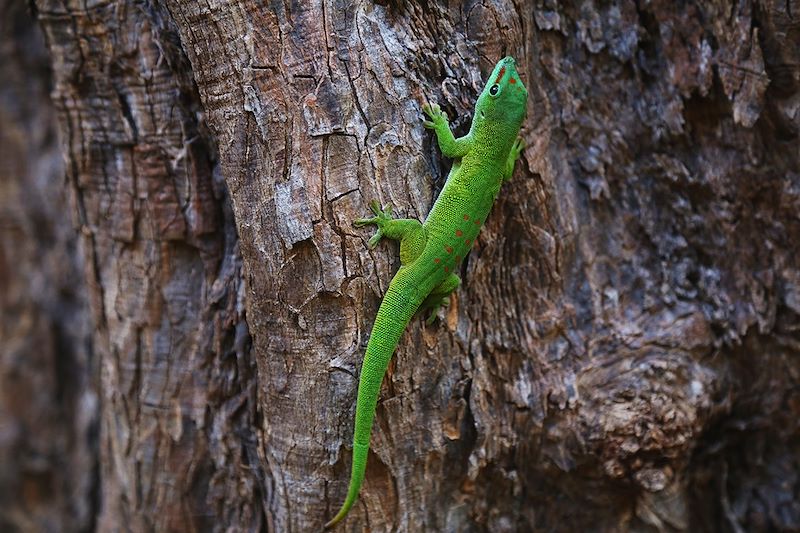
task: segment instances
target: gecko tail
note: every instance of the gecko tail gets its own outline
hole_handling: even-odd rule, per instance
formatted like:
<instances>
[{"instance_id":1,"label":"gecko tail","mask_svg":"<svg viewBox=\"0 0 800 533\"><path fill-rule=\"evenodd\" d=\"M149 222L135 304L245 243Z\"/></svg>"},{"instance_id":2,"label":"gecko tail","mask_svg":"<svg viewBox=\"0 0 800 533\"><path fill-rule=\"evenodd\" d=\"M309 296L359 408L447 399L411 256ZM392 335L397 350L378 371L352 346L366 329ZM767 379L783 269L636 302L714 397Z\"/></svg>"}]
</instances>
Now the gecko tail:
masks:
<instances>
[{"instance_id":1,"label":"gecko tail","mask_svg":"<svg viewBox=\"0 0 800 533\"><path fill-rule=\"evenodd\" d=\"M389 363L402 334L419 306L419 302L413 300L408 296L412 291L399 287L396 278L390 285L377 313L361 369L357 398L351 475L347 495L344 503L334 518L325 525L325 529L329 529L342 520L350 510L356 500L365 475L372 426L381 385Z\"/></svg>"},{"instance_id":2,"label":"gecko tail","mask_svg":"<svg viewBox=\"0 0 800 533\"><path fill-rule=\"evenodd\" d=\"M362 483L364 478L369 447L369 444L363 445L355 444L353 450L353 463L348 491L345 501L335 517L326 523L324 527L326 530L331 528L343 519L356 501Z\"/></svg>"}]
</instances>

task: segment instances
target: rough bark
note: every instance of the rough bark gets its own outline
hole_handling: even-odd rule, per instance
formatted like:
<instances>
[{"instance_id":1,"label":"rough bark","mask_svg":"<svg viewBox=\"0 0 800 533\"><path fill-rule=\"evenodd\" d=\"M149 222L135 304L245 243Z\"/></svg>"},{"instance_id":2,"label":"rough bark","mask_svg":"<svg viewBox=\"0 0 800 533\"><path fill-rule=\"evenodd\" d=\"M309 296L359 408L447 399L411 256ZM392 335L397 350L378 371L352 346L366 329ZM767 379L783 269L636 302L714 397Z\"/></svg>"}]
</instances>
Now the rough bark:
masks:
<instances>
[{"instance_id":1,"label":"rough bark","mask_svg":"<svg viewBox=\"0 0 800 533\"><path fill-rule=\"evenodd\" d=\"M69 183L83 248L99 373L99 530L316 530L338 506L346 489L358 368L379 299L398 264L396 245L367 250L367 233L350 225L375 197L405 216L424 218L449 169L420 123L420 103L425 97L442 104L463 134L484 73L506 52L516 56L531 95L524 158L460 273L465 281L439 325L411 324L384 383L365 486L344 531L786 531L800 528L798 473L800 245L800 31L798 2L511 2L258 2L151 0L35 3L48 44Z\"/></svg>"},{"instance_id":2,"label":"rough bark","mask_svg":"<svg viewBox=\"0 0 800 533\"><path fill-rule=\"evenodd\" d=\"M264 519L260 495L264 485L255 435L255 376L245 315L240 255L226 188L217 170L215 142L206 129L190 66L186 61L173 21L163 9L147 2L64 3L43 1L35 4L55 68L52 98L59 114L69 185L75 201L78 227L85 252L86 276L94 326L93 344L99 360L100 424L98 445L100 462L98 530L207 530L212 526L259 530Z\"/></svg>"},{"instance_id":3,"label":"rough bark","mask_svg":"<svg viewBox=\"0 0 800 533\"><path fill-rule=\"evenodd\" d=\"M89 340L90 326L78 250L64 183L64 170L56 132L55 113L49 98L48 59L42 36L23 3L0 0L0 531L86 531L94 521L97 465L95 438L98 401L92 378L94 360Z\"/></svg>"}]
</instances>

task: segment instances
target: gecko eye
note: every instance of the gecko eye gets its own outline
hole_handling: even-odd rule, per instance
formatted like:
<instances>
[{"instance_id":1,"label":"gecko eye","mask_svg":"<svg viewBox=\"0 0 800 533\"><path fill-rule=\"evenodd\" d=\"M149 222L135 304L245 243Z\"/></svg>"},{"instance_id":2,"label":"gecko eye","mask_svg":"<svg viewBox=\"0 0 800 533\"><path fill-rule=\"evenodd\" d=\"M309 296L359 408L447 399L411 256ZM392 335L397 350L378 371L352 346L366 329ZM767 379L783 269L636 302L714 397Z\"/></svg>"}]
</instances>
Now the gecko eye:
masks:
<instances>
[{"instance_id":1,"label":"gecko eye","mask_svg":"<svg viewBox=\"0 0 800 533\"><path fill-rule=\"evenodd\" d=\"M489 89L489 91L490 95L495 96L498 94L499 89L499 85L495 84Z\"/></svg>"}]
</instances>

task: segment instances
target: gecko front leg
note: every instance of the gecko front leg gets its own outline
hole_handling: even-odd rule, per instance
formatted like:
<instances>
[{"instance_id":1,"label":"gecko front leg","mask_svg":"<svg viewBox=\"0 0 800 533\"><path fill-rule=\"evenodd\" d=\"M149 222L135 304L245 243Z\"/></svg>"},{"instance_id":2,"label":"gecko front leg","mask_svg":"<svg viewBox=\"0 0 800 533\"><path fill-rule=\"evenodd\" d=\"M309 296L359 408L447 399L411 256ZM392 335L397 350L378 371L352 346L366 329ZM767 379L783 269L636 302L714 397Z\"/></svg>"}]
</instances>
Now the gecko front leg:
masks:
<instances>
[{"instance_id":1,"label":"gecko front leg","mask_svg":"<svg viewBox=\"0 0 800 533\"><path fill-rule=\"evenodd\" d=\"M511 179L515 165L525 147L525 140L521 137L518 136L512 147L503 170L503 182L507 181Z\"/></svg>"},{"instance_id":2,"label":"gecko front leg","mask_svg":"<svg viewBox=\"0 0 800 533\"><path fill-rule=\"evenodd\" d=\"M418 220L410 219L393 219L391 206L381 209L380 204L375 200L369 203L375 217L358 219L353 223L357 227L368 225L376 225L378 229L368 243L371 248L375 247L383 237L400 241L400 257L402 265L406 265L414 261L424 250L427 240L427 232Z\"/></svg>"},{"instance_id":3,"label":"gecko front leg","mask_svg":"<svg viewBox=\"0 0 800 533\"><path fill-rule=\"evenodd\" d=\"M421 109L430 119L423 122L424 127L435 131L440 149L443 155L447 157L457 159L462 157L468 153L473 144L473 140L470 134L464 136L456 139L451 131L447 114L442 110L438 104L424 104Z\"/></svg>"}]
</instances>

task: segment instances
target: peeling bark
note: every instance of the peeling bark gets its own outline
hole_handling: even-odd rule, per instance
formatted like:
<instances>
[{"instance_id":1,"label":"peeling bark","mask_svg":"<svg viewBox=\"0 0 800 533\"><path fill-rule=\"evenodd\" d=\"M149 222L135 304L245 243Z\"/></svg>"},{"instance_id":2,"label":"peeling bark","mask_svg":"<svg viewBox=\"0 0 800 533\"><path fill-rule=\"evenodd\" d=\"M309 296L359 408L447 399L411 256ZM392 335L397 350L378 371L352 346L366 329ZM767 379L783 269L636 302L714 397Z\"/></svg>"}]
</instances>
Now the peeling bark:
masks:
<instances>
[{"instance_id":1,"label":"peeling bark","mask_svg":"<svg viewBox=\"0 0 800 533\"><path fill-rule=\"evenodd\" d=\"M463 285L435 326L411 323L384 381L365 486L344 531L786 531L800 528L798 485L800 242L800 113L800 5L796 2L512 2L268 2L140 0L82 2L35 1L49 50L69 188L82 245L99 379L98 529L314 531L335 511L346 490L358 370L379 300L399 262L396 245L366 248L367 232L351 227L372 198L394 205L399 216L424 218L450 169L419 120L423 100L437 101L448 113L458 134L466 133L482 77L502 54L515 55L531 95L524 157L462 269Z\"/></svg>"}]
</instances>

